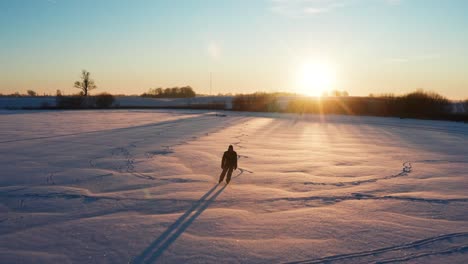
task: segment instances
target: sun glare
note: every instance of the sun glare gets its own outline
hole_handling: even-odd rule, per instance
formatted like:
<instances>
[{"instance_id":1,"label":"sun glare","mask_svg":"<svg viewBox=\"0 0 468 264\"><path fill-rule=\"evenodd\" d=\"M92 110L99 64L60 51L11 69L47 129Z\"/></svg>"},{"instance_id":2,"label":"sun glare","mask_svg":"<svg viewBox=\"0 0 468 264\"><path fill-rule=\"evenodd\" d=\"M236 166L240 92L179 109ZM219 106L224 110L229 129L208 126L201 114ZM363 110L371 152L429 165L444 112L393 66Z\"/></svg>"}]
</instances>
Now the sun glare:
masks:
<instances>
[{"instance_id":1,"label":"sun glare","mask_svg":"<svg viewBox=\"0 0 468 264\"><path fill-rule=\"evenodd\" d=\"M296 79L297 83L297 92L303 94L311 96L321 96L326 92L332 89L336 79L334 67L328 63L309 63L305 64L298 70Z\"/></svg>"}]
</instances>

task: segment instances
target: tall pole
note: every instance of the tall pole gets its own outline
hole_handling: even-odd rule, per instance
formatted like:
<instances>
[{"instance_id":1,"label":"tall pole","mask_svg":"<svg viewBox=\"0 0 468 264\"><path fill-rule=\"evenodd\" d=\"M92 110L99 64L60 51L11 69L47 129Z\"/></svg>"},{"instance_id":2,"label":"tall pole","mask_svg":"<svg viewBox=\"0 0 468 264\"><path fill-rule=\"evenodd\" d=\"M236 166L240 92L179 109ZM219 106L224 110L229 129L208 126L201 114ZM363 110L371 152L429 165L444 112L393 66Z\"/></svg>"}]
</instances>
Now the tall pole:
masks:
<instances>
[{"instance_id":1,"label":"tall pole","mask_svg":"<svg viewBox=\"0 0 468 264\"><path fill-rule=\"evenodd\" d=\"M212 94L212 72L210 72L210 97Z\"/></svg>"}]
</instances>

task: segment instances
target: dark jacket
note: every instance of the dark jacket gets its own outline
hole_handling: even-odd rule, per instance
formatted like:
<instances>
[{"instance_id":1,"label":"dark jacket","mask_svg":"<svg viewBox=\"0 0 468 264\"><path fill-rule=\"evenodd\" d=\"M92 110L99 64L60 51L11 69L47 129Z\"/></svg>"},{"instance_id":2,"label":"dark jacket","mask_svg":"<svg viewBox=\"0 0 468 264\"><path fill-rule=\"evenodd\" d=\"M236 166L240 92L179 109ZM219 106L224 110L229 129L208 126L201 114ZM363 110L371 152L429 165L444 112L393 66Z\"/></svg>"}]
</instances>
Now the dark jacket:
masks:
<instances>
[{"instance_id":1,"label":"dark jacket","mask_svg":"<svg viewBox=\"0 0 468 264\"><path fill-rule=\"evenodd\" d=\"M222 159L222 163L221 164L222 168L228 168L230 167L237 168L237 153L234 151L225 151Z\"/></svg>"}]
</instances>

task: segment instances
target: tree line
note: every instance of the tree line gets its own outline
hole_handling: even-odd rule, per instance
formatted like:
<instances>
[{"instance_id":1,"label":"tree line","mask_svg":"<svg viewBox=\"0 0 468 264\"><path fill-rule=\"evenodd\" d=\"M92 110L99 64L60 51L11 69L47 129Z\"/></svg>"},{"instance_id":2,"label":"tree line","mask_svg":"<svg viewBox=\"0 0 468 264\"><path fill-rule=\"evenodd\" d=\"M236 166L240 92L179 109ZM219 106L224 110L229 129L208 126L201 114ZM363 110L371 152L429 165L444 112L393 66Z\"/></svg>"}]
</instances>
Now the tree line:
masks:
<instances>
[{"instance_id":1,"label":"tree line","mask_svg":"<svg viewBox=\"0 0 468 264\"><path fill-rule=\"evenodd\" d=\"M232 103L232 109L236 111L271 112L280 112L304 114L304 113L321 114L358 115L395 117L406 118L435 119L461 121L468 122L468 100L461 102L464 109L464 113L453 113L453 105L451 101L439 94L422 90L418 90L413 92L399 96L393 95L386 95L367 97L350 97L346 96L336 97L326 97L318 98L302 97L290 98L285 107L280 107L278 100L279 97L273 94L263 93L245 94L234 96Z\"/></svg>"},{"instance_id":2,"label":"tree line","mask_svg":"<svg viewBox=\"0 0 468 264\"><path fill-rule=\"evenodd\" d=\"M147 93L143 93L140 97L162 98L188 98L195 97L196 95L195 91L189 86L185 86L183 87L164 88L154 88L150 89Z\"/></svg>"}]
</instances>

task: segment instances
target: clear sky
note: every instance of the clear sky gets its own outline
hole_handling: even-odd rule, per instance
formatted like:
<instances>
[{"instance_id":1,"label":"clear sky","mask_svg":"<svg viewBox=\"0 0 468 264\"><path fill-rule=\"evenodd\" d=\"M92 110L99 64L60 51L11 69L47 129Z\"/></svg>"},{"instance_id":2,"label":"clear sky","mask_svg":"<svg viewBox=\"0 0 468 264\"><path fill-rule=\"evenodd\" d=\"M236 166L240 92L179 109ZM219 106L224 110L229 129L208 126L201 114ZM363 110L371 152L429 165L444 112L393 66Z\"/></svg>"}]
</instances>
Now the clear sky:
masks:
<instances>
[{"instance_id":1,"label":"clear sky","mask_svg":"<svg viewBox=\"0 0 468 264\"><path fill-rule=\"evenodd\" d=\"M326 82L330 89L347 90L351 96L386 93L404 93L420 88L440 93L452 99L468 99L468 0L224 0L55 0L0 0L0 92L7 93L32 89L40 92L55 93L56 88L68 93L79 91L72 88L82 69L90 71L101 92L139 94L151 88L190 85L199 93L210 93L210 72L212 72L213 94L264 91L304 92L304 87L299 87L303 65L318 65L319 76L326 64L331 68L333 82ZM311 77L311 84L320 83L320 77ZM316 70L308 73L313 76L318 75Z\"/></svg>"}]
</instances>

